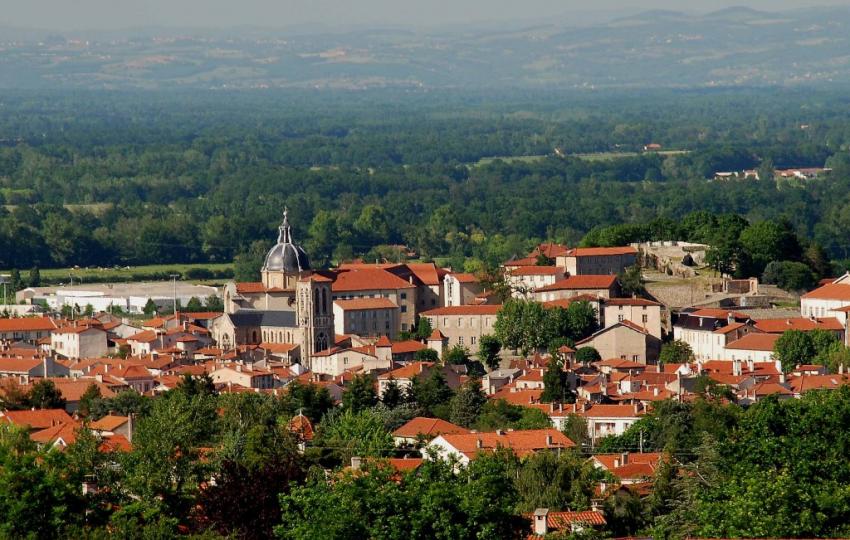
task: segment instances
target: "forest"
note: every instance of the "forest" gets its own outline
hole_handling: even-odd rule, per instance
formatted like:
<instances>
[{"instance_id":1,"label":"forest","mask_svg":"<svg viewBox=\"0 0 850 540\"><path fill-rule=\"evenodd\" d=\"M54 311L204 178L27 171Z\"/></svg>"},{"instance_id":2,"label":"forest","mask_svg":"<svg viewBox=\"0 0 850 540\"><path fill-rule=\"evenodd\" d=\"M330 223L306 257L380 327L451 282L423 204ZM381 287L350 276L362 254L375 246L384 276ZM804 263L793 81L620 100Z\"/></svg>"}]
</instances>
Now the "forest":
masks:
<instances>
[{"instance_id":1,"label":"forest","mask_svg":"<svg viewBox=\"0 0 850 540\"><path fill-rule=\"evenodd\" d=\"M628 224L676 223L696 211L736 215L753 225L766 221L788 225L805 246L815 244L833 260L849 259L847 239L850 235L850 125L846 94L816 90L721 89L696 91L514 92L385 91L136 93L128 92L8 92L0 103L0 269L222 262L249 260L274 240L284 206L289 208L296 239L304 244L317 266L359 256L369 260L398 257L397 245L405 245L425 259L436 258L453 266L491 267L542 240L588 245L599 242L598 229ZM710 181L716 171L805 167L832 167L830 176L811 181ZM674 227L636 227L628 239L664 239L682 232ZM640 150L651 141L677 153L647 153Z\"/></svg>"}]
</instances>

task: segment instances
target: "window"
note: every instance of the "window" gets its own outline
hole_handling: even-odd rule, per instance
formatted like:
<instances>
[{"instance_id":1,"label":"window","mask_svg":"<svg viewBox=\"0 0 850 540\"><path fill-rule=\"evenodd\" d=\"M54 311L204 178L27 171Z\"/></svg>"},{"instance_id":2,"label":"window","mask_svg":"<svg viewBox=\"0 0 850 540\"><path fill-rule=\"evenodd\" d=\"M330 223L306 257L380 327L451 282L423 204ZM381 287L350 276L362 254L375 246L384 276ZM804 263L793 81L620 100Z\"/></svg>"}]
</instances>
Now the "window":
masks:
<instances>
[{"instance_id":1,"label":"window","mask_svg":"<svg viewBox=\"0 0 850 540\"><path fill-rule=\"evenodd\" d=\"M458 343L459 345L463 345L464 343L464 338L463 336L459 336L458 339Z\"/></svg>"},{"instance_id":2,"label":"window","mask_svg":"<svg viewBox=\"0 0 850 540\"><path fill-rule=\"evenodd\" d=\"M471 345L475 345L476 343L476 337L474 336L473 335L470 339L470 343Z\"/></svg>"},{"instance_id":3,"label":"window","mask_svg":"<svg viewBox=\"0 0 850 540\"><path fill-rule=\"evenodd\" d=\"M624 319L624 315L620 314L618 316L618 322L623 322Z\"/></svg>"},{"instance_id":4,"label":"window","mask_svg":"<svg viewBox=\"0 0 850 540\"><path fill-rule=\"evenodd\" d=\"M462 328L463 326L463 318L458 318L458 328Z\"/></svg>"},{"instance_id":5,"label":"window","mask_svg":"<svg viewBox=\"0 0 850 540\"><path fill-rule=\"evenodd\" d=\"M386 320L385 323L385 330L390 330L390 324L389 320Z\"/></svg>"},{"instance_id":6,"label":"window","mask_svg":"<svg viewBox=\"0 0 850 540\"><path fill-rule=\"evenodd\" d=\"M401 293L400 294L400 298L403 300L407 299L407 293L403 292Z\"/></svg>"},{"instance_id":7,"label":"window","mask_svg":"<svg viewBox=\"0 0 850 540\"><path fill-rule=\"evenodd\" d=\"M403 313L407 313L407 307L406 305L402 305L401 307L400 305L400 312Z\"/></svg>"},{"instance_id":8,"label":"window","mask_svg":"<svg viewBox=\"0 0 850 540\"><path fill-rule=\"evenodd\" d=\"M448 327L448 318L446 317L444 317L443 322L443 327Z\"/></svg>"},{"instance_id":9,"label":"window","mask_svg":"<svg viewBox=\"0 0 850 540\"><path fill-rule=\"evenodd\" d=\"M642 314L642 321L644 324L648 323L648 315L644 314L643 316Z\"/></svg>"},{"instance_id":10,"label":"window","mask_svg":"<svg viewBox=\"0 0 850 540\"><path fill-rule=\"evenodd\" d=\"M633 360L634 362L638 362L639 360L639 355L633 355L632 361Z\"/></svg>"},{"instance_id":11,"label":"window","mask_svg":"<svg viewBox=\"0 0 850 540\"><path fill-rule=\"evenodd\" d=\"M408 326L407 323L402 323L401 326L402 331L406 331L408 330Z\"/></svg>"}]
</instances>

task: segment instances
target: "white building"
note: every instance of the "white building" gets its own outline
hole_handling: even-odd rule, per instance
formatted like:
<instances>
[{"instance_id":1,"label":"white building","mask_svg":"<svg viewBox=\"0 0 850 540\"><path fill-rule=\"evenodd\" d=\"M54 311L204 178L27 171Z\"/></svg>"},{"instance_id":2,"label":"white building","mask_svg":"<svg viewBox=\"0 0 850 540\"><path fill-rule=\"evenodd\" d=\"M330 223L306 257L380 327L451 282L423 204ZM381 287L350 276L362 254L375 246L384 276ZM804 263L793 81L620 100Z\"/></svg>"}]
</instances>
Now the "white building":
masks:
<instances>
[{"instance_id":1,"label":"white building","mask_svg":"<svg viewBox=\"0 0 850 540\"><path fill-rule=\"evenodd\" d=\"M99 358L105 356L108 350L107 333L102 328L94 326L72 325L59 328L51 332L51 348L58 354L69 359L92 358Z\"/></svg>"},{"instance_id":2,"label":"white building","mask_svg":"<svg viewBox=\"0 0 850 540\"><path fill-rule=\"evenodd\" d=\"M811 318L836 317L843 326L847 321L847 311L837 311L841 308L850 306L850 273L846 273L834 281L805 294L801 298L801 316Z\"/></svg>"}]
</instances>

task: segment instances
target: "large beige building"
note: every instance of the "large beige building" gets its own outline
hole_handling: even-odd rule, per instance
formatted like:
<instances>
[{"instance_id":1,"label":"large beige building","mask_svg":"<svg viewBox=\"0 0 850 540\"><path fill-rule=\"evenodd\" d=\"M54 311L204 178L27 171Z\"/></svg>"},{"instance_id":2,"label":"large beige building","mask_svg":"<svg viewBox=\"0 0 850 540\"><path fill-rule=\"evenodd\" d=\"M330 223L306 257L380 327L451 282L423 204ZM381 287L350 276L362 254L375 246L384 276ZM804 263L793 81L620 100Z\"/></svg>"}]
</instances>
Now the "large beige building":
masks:
<instances>
[{"instance_id":1,"label":"large beige building","mask_svg":"<svg viewBox=\"0 0 850 540\"><path fill-rule=\"evenodd\" d=\"M651 334L645 329L629 321L624 321L598 331L589 337L576 343L577 348L586 347L592 347L596 349L603 360L612 359L621 359L646 364L653 363L657 361L661 345L661 340Z\"/></svg>"},{"instance_id":2,"label":"large beige building","mask_svg":"<svg viewBox=\"0 0 850 540\"><path fill-rule=\"evenodd\" d=\"M424 312L422 316L428 318L432 328L442 333L447 340L447 346L452 347L456 345L464 346L472 352L476 352L482 336L493 334L497 315L502 305L469 305L467 306L448 306Z\"/></svg>"},{"instance_id":3,"label":"large beige building","mask_svg":"<svg viewBox=\"0 0 850 540\"><path fill-rule=\"evenodd\" d=\"M586 275L615 275L636 264L637 258L637 249L629 246L619 247L572 248L564 254L556 257L556 265L565 269L570 276Z\"/></svg>"},{"instance_id":4,"label":"large beige building","mask_svg":"<svg viewBox=\"0 0 850 540\"><path fill-rule=\"evenodd\" d=\"M611 298L600 301L600 317L602 326L607 327L623 321L630 321L645 329L656 338L662 338L662 304L641 298Z\"/></svg>"},{"instance_id":5,"label":"large beige building","mask_svg":"<svg viewBox=\"0 0 850 540\"><path fill-rule=\"evenodd\" d=\"M57 354L70 359L93 358L100 358L106 355L108 348L106 331L99 327L72 324L53 330L50 335L51 347Z\"/></svg>"},{"instance_id":6,"label":"large beige building","mask_svg":"<svg viewBox=\"0 0 850 540\"><path fill-rule=\"evenodd\" d=\"M483 287L475 276L470 273L452 273L446 275L443 280L444 296L444 306L451 306L468 305L474 303L477 295L483 291Z\"/></svg>"},{"instance_id":7,"label":"large beige building","mask_svg":"<svg viewBox=\"0 0 850 540\"><path fill-rule=\"evenodd\" d=\"M615 275L576 275L558 281L552 284L537 289L532 293L532 298L540 302L546 302L567 299L577 296L587 295L595 297L612 298L619 296L619 284Z\"/></svg>"},{"instance_id":8,"label":"large beige building","mask_svg":"<svg viewBox=\"0 0 850 540\"><path fill-rule=\"evenodd\" d=\"M846 273L834 281L805 294L801 298L801 316L811 318L836 317L843 326L847 321L847 310L840 309L850 306L850 273Z\"/></svg>"},{"instance_id":9,"label":"large beige building","mask_svg":"<svg viewBox=\"0 0 850 540\"><path fill-rule=\"evenodd\" d=\"M333 305L336 334L355 334L359 336L387 336L392 339L396 338L400 330L399 313L400 307L387 298L362 298L347 300L335 300Z\"/></svg>"}]
</instances>

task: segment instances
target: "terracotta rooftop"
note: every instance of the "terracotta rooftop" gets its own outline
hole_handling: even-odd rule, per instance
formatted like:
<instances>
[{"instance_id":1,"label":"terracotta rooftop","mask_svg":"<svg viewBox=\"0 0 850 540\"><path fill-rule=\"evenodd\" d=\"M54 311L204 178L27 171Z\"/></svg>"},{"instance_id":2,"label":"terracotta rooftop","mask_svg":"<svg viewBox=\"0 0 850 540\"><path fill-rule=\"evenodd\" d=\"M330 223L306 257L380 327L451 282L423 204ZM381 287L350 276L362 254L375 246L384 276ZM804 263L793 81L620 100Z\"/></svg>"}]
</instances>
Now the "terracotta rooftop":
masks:
<instances>
[{"instance_id":1,"label":"terracotta rooftop","mask_svg":"<svg viewBox=\"0 0 850 540\"><path fill-rule=\"evenodd\" d=\"M726 345L726 349L761 351L773 351L775 343L781 336L780 334L750 333Z\"/></svg>"},{"instance_id":2,"label":"terracotta rooftop","mask_svg":"<svg viewBox=\"0 0 850 540\"><path fill-rule=\"evenodd\" d=\"M22 318L0 318L0 332L29 331L46 331L55 329L57 325L53 320L48 317L24 317Z\"/></svg>"},{"instance_id":3,"label":"terracotta rooftop","mask_svg":"<svg viewBox=\"0 0 850 540\"><path fill-rule=\"evenodd\" d=\"M415 288L415 285L397 276L386 270L375 268L364 268L340 271L332 285L332 291L337 292L361 291L370 290L389 290L408 289Z\"/></svg>"},{"instance_id":4,"label":"terracotta rooftop","mask_svg":"<svg viewBox=\"0 0 850 540\"><path fill-rule=\"evenodd\" d=\"M830 283L807 293L802 296L803 299L816 299L831 300L846 301L850 302L850 284L838 283Z\"/></svg>"},{"instance_id":5,"label":"terracotta rooftop","mask_svg":"<svg viewBox=\"0 0 850 540\"><path fill-rule=\"evenodd\" d=\"M574 248L568 251L567 256L581 257L590 256L617 256L622 255L637 254L637 249L630 246L624 246L620 247L602 247Z\"/></svg>"},{"instance_id":6,"label":"terracotta rooftop","mask_svg":"<svg viewBox=\"0 0 850 540\"><path fill-rule=\"evenodd\" d=\"M351 311L383 309L399 309L399 307L393 302L387 298L357 298L359 299L339 300L335 300L334 304L340 307L341 309Z\"/></svg>"},{"instance_id":7,"label":"terracotta rooftop","mask_svg":"<svg viewBox=\"0 0 850 540\"><path fill-rule=\"evenodd\" d=\"M15 425L35 430L48 428L56 425L73 421L72 417L63 409L33 409L35 410L4 411L0 413L0 420Z\"/></svg>"},{"instance_id":8,"label":"terracotta rooftop","mask_svg":"<svg viewBox=\"0 0 850 540\"><path fill-rule=\"evenodd\" d=\"M420 435L428 436L432 438L442 434L447 434L470 433L470 430L441 419L424 417L415 417L403 425L393 432L394 437L415 438Z\"/></svg>"},{"instance_id":9,"label":"terracotta rooftop","mask_svg":"<svg viewBox=\"0 0 850 540\"><path fill-rule=\"evenodd\" d=\"M755 327L767 333L782 333L787 330L795 330L808 331L818 329L837 331L844 331L843 325L835 317L813 319L801 317L796 318L778 319L764 319L755 322Z\"/></svg>"},{"instance_id":10,"label":"terracotta rooftop","mask_svg":"<svg viewBox=\"0 0 850 540\"><path fill-rule=\"evenodd\" d=\"M576 444L557 429L548 429L456 434L440 435L445 441L461 453L471 458L480 452L494 451L499 448L510 448L520 457L537 451L558 448L572 448Z\"/></svg>"},{"instance_id":11,"label":"terracotta rooftop","mask_svg":"<svg viewBox=\"0 0 850 540\"><path fill-rule=\"evenodd\" d=\"M611 275L578 275L569 277L553 284L535 289L535 292L542 292L564 290L579 290L608 289L614 286L617 281L617 276Z\"/></svg>"},{"instance_id":12,"label":"terracotta rooftop","mask_svg":"<svg viewBox=\"0 0 850 540\"><path fill-rule=\"evenodd\" d=\"M463 305L461 306L447 306L438 308L423 312L422 316L437 316L460 315L496 315L503 305Z\"/></svg>"}]
</instances>

